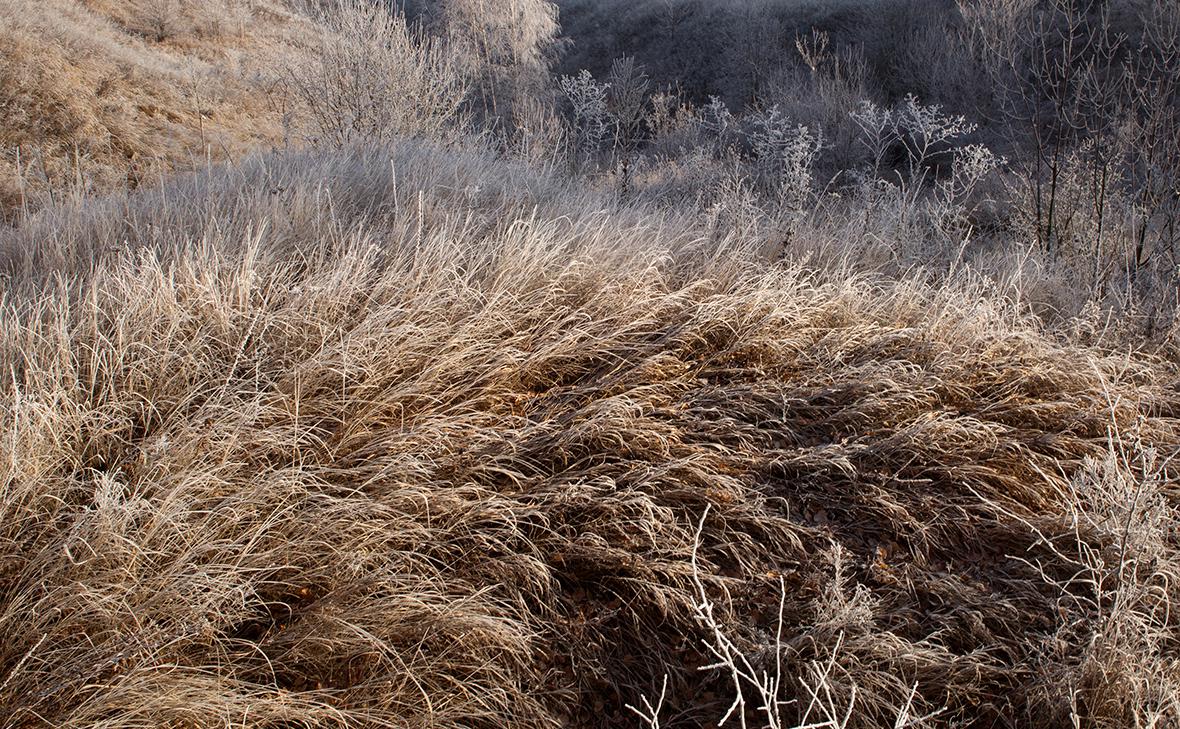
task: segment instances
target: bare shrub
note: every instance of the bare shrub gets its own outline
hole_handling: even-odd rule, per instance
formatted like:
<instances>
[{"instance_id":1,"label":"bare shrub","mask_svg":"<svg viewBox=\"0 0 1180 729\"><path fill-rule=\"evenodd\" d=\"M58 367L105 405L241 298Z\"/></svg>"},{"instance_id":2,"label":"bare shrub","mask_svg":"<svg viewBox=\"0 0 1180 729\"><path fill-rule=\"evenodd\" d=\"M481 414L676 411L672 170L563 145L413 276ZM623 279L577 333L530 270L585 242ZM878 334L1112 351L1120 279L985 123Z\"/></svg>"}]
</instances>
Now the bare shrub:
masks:
<instances>
[{"instance_id":1,"label":"bare shrub","mask_svg":"<svg viewBox=\"0 0 1180 729\"><path fill-rule=\"evenodd\" d=\"M624 195L630 191L632 161L643 141L646 132L645 124L649 109L651 85L643 68L638 67L633 57L623 57L613 62L608 79L608 107L614 120L613 146L622 191Z\"/></svg>"},{"instance_id":2,"label":"bare shrub","mask_svg":"<svg viewBox=\"0 0 1180 729\"><path fill-rule=\"evenodd\" d=\"M1174 637L1169 627L1180 569L1174 549L1176 505L1161 493L1161 481L1173 464L1132 432L1112 432L1108 453L1088 459L1066 487L1064 519L1069 530L1054 537L1044 532L1044 519L1031 518L1025 521L1040 540L1038 546L1058 561L1058 567L1047 569L1044 555L1028 561L1047 583L1059 592L1058 604L1064 619L1049 649L1058 656L1047 655L1053 680L1046 684L1046 699L1053 708L1067 714L1073 726L1101 727L1162 726L1178 719L1180 690L1168 642ZM1058 664L1062 652L1068 657Z\"/></svg>"},{"instance_id":3,"label":"bare shrub","mask_svg":"<svg viewBox=\"0 0 1180 729\"><path fill-rule=\"evenodd\" d=\"M289 75L290 87L304 107L313 141L340 147L355 141L387 141L408 135L439 139L448 138L460 123L460 112L469 86L455 57L437 40L409 26L404 16L385 4L358 0L339 0L318 14L323 33L313 53L293 66Z\"/></svg>"},{"instance_id":4,"label":"bare shrub","mask_svg":"<svg viewBox=\"0 0 1180 729\"><path fill-rule=\"evenodd\" d=\"M1012 168L1020 174L1011 192L1017 222L1035 239L1038 248L1076 276L1094 299L1122 300L1118 308L1143 320L1145 331L1155 331L1175 306L1169 295L1160 296L1175 280L1176 157L1174 140L1180 111L1180 90L1176 86L1180 64L1180 26L1174 4L1156 2L1086 6L1062 0L1040 5L1014 0L983 0L962 5L984 67L988 69L1019 154L1011 155Z\"/></svg>"},{"instance_id":5,"label":"bare shrub","mask_svg":"<svg viewBox=\"0 0 1180 729\"><path fill-rule=\"evenodd\" d=\"M876 34L881 46L876 50L871 87L885 100L896 101L908 94L942 105L958 113L967 113L979 121L987 118L990 111L990 86L986 76L975 61L966 38L969 33L961 16L947 3L931 3L924 0L895 0L883 8Z\"/></svg>"},{"instance_id":6,"label":"bare shrub","mask_svg":"<svg viewBox=\"0 0 1180 729\"><path fill-rule=\"evenodd\" d=\"M923 105L914 95L907 95L896 109L885 109L867 100L850 116L862 132L860 142L872 163L859 182L862 202L872 214L895 218L900 226L895 237L912 239L915 250L926 256L959 246L971 236L971 221L981 201L976 199L976 192L1003 165L1003 160L984 145L964 142L978 128L963 116L945 114L939 105ZM890 168L884 161L898 148L904 152L904 161Z\"/></svg>"},{"instance_id":7,"label":"bare shrub","mask_svg":"<svg viewBox=\"0 0 1180 729\"><path fill-rule=\"evenodd\" d=\"M720 671L730 680L733 699L717 723L721 727L734 718L743 729L749 722L767 729L845 729L859 724L856 685L852 685L844 698L844 691L836 687L843 633L839 632L830 657L809 661L799 677L784 675L784 665L788 649L783 640L787 598L785 580L779 577L779 602L770 645L762 647L762 655L754 655L728 635L722 614L725 608L715 603L702 576L698 559L702 534L709 512L708 506L700 520L694 541L692 559L696 618L705 629L704 645L713 662L700 668L704 671ZM872 618L871 598L862 586L848 596L841 547L833 549L834 579L825 592L829 602L819 609L830 626L838 628L852 623L869 624ZM922 727L942 713L941 708L919 716L914 713L917 690L916 684L896 709L893 729ZM660 729L659 714L666 697L667 679L655 707L644 697L644 711L628 706L651 729ZM786 717L791 713L797 714L799 722L788 724ZM750 722L751 714L758 719Z\"/></svg>"},{"instance_id":8,"label":"bare shrub","mask_svg":"<svg viewBox=\"0 0 1180 729\"><path fill-rule=\"evenodd\" d=\"M609 84L595 80L589 71L583 70L577 77L562 77L557 84L571 105L579 148L582 154L592 157L599 152L606 141L610 138L613 122L608 105Z\"/></svg>"},{"instance_id":9,"label":"bare shrub","mask_svg":"<svg viewBox=\"0 0 1180 729\"><path fill-rule=\"evenodd\" d=\"M559 45L558 7L548 0L441 0L424 13L434 29L445 38L455 56L475 81L481 97L482 111L491 117L510 118L513 105L529 97L542 94L550 88L549 67Z\"/></svg>"},{"instance_id":10,"label":"bare shrub","mask_svg":"<svg viewBox=\"0 0 1180 729\"><path fill-rule=\"evenodd\" d=\"M813 130L805 125L793 123L779 112L776 106L764 111L753 113L749 121L751 128L748 137L756 160L765 179L769 180L773 196L783 214L792 218L800 216L810 209L815 191L814 167L819 156L826 146L822 129Z\"/></svg>"},{"instance_id":11,"label":"bare shrub","mask_svg":"<svg viewBox=\"0 0 1180 729\"><path fill-rule=\"evenodd\" d=\"M144 22L149 33L155 42L163 42L185 31L185 18L178 0L147 0L144 6Z\"/></svg>"},{"instance_id":12,"label":"bare shrub","mask_svg":"<svg viewBox=\"0 0 1180 729\"><path fill-rule=\"evenodd\" d=\"M861 102L872 97L866 83L867 67L862 53L856 46L834 47L827 33L814 31L794 38L795 63L783 66L767 86L762 102L763 107L777 107L785 117L814 131L822 129L828 144L824 154L816 160L817 176L825 182L861 164L858 141L859 131L849 118Z\"/></svg>"}]
</instances>

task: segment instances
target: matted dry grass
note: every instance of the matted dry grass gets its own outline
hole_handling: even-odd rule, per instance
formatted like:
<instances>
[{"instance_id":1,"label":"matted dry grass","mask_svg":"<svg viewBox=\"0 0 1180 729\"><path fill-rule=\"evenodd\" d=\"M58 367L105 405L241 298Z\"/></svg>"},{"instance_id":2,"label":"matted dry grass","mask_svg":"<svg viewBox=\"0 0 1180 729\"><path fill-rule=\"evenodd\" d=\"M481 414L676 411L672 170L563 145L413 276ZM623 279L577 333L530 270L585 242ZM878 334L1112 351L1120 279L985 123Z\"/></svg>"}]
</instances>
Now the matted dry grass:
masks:
<instances>
[{"instance_id":1,"label":"matted dry grass","mask_svg":"<svg viewBox=\"0 0 1180 729\"><path fill-rule=\"evenodd\" d=\"M814 661L835 660L824 687L853 726L890 725L916 683L915 710L944 725L1090 726L1166 726L1178 721L1176 480L1178 388L1171 368L1140 355L1113 355L1058 342L969 280L939 289L767 266L738 242L704 243L678 220L623 208L491 159L404 145L394 150L274 157L76 210L52 209L0 241L5 281L0 346L0 709L9 727L260 726L536 727L636 725L626 706L669 685L662 726L711 726L733 699L725 670L708 670L692 557L725 631L755 664L772 671L780 613L785 721L803 720Z\"/></svg>"}]
</instances>

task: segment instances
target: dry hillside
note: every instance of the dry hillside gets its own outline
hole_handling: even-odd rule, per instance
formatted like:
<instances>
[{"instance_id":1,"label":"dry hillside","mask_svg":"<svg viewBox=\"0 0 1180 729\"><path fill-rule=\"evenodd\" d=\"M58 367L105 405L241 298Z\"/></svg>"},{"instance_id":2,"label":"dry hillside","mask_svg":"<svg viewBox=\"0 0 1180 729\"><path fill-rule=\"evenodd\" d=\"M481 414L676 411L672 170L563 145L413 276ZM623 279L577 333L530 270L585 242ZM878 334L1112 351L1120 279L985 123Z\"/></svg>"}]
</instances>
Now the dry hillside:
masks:
<instances>
[{"instance_id":1,"label":"dry hillside","mask_svg":"<svg viewBox=\"0 0 1180 729\"><path fill-rule=\"evenodd\" d=\"M199 168L207 163L283 142L283 108L281 96L270 92L288 60L308 40L308 23L285 8L284 3L267 0L119 0L5 0L0 3L0 215L10 218L23 209L36 209L55 198L156 182L167 172Z\"/></svg>"}]
</instances>

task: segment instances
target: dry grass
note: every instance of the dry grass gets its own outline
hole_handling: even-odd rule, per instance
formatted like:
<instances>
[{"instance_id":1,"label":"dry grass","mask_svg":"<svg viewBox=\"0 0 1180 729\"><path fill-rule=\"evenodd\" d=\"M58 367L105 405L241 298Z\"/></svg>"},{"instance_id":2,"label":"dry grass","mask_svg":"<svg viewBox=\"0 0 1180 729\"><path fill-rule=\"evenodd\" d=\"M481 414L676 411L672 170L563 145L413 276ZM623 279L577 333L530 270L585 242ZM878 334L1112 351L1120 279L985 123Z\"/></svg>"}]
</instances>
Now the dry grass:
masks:
<instances>
[{"instance_id":1,"label":"dry grass","mask_svg":"<svg viewBox=\"0 0 1180 729\"><path fill-rule=\"evenodd\" d=\"M710 629L699 620L702 587L720 628L760 671L781 663L783 722L816 721L808 687L850 711L848 726L891 724L902 706L941 725L1169 726L1178 721L1176 504L1177 388L1173 368L1143 355L1111 355L1058 341L966 279L939 289L766 265L734 239L704 244L687 223L642 209L622 209L565 184L482 156L401 144L395 149L265 157L124 197L46 211L0 240L4 294L0 346L0 709L9 727L257 726L634 726L626 707L667 687L662 726L712 726L733 700L729 673L708 669Z\"/></svg>"},{"instance_id":2,"label":"dry grass","mask_svg":"<svg viewBox=\"0 0 1180 729\"><path fill-rule=\"evenodd\" d=\"M310 36L307 22L271 0L137 0L128 3L97 0L5 0L0 3L0 217L9 219L64 197L157 183L165 172L200 168L210 160L233 158L249 150L280 143L283 137L283 105L266 93L292 56L298 56Z\"/></svg>"}]
</instances>

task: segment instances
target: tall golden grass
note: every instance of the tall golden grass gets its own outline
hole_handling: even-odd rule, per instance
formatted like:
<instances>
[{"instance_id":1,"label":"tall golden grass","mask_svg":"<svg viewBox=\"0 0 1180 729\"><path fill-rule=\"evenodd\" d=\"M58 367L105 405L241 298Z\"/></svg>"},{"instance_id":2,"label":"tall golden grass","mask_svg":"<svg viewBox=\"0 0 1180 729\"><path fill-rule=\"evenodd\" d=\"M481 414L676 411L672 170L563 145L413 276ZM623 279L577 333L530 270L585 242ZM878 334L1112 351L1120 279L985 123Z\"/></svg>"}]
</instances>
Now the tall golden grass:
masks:
<instances>
[{"instance_id":1,"label":"tall golden grass","mask_svg":"<svg viewBox=\"0 0 1180 729\"><path fill-rule=\"evenodd\" d=\"M628 706L666 693L652 724L714 726L740 691L751 698L737 712L752 725L880 726L931 713L933 726L1167 726L1180 722L1176 453L1179 392L1173 365L1143 353L1091 349L1054 334L965 274L937 288L762 260L751 242L705 239L677 215L626 205L489 156L402 142L391 147L277 154L179 179L160 188L46 210L0 237L0 716L7 727L636 726ZM760 712L751 680L732 678L743 660L772 686L773 712Z\"/></svg>"}]
</instances>

